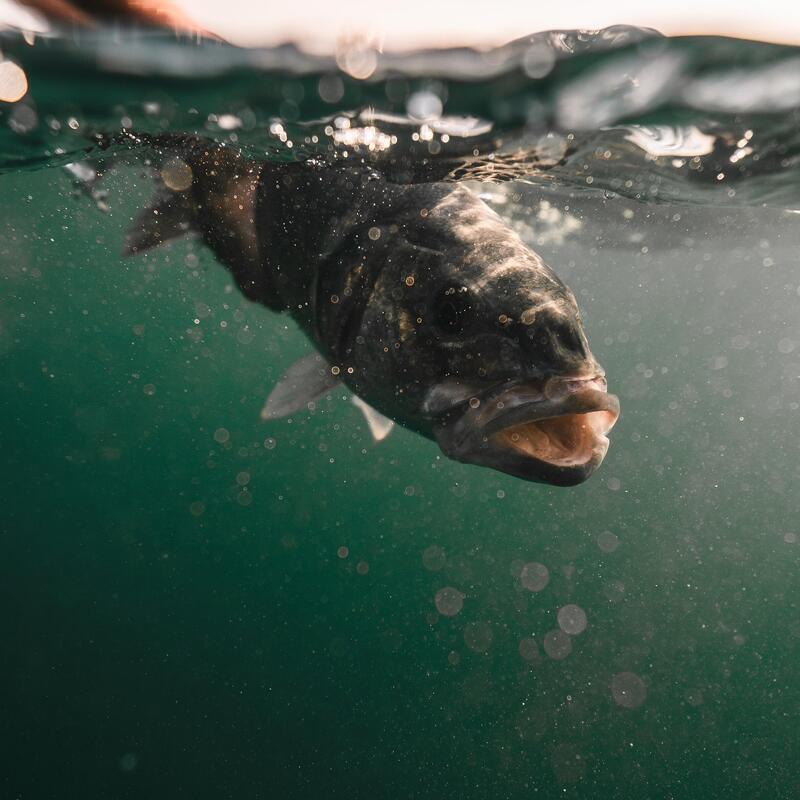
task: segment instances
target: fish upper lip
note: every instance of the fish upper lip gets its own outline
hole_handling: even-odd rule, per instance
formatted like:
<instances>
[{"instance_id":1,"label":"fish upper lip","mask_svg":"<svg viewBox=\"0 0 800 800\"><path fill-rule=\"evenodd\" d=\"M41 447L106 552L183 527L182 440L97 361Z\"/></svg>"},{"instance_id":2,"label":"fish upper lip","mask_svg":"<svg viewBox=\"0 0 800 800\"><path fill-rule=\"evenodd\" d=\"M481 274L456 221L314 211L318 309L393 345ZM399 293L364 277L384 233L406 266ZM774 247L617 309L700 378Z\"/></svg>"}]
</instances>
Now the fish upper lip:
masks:
<instances>
[{"instance_id":1,"label":"fish upper lip","mask_svg":"<svg viewBox=\"0 0 800 800\"><path fill-rule=\"evenodd\" d=\"M604 372L595 371L590 373L560 376L541 381L519 380L504 384L483 394L477 407L471 404L436 433L441 447L450 456L458 460L490 466L520 477L560 485L574 485L586 479L601 464L610 443L606 435L617 421L620 409L618 397L607 392ZM519 433L524 441L526 434L523 426L549 419L591 414L583 429L590 428L589 440L583 439L581 448L571 460L567 450L556 451L551 459L537 453L535 445L528 447L521 442L519 446L509 441L518 426L524 429Z\"/></svg>"},{"instance_id":2,"label":"fish upper lip","mask_svg":"<svg viewBox=\"0 0 800 800\"><path fill-rule=\"evenodd\" d=\"M572 376L560 377L546 381L543 386L541 399L531 398L525 402L524 396L514 403L514 392L516 387L510 387L494 401L495 409L481 425L484 435L490 435L519 424L572 414L583 414L595 411L609 411L615 414L613 425L619 414L619 399L606 391L607 384L603 373L590 376ZM601 434L607 433L611 426ZM503 399L507 395L512 395L507 399Z\"/></svg>"}]
</instances>

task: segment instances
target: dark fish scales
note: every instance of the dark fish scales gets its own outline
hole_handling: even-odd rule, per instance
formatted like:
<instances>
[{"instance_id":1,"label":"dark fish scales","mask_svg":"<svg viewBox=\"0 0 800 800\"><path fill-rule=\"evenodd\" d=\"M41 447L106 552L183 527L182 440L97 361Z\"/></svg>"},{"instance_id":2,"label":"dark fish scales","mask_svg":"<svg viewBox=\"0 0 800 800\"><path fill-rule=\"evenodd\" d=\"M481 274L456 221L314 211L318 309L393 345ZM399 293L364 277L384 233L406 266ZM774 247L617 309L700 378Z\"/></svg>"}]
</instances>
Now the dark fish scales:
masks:
<instances>
[{"instance_id":1,"label":"dark fish scales","mask_svg":"<svg viewBox=\"0 0 800 800\"><path fill-rule=\"evenodd\" d=\"M355 394L377 439L388 433L392 420L437 441L444 453L457 460L490 467L522 478L559 485L580 484L599 466L609 445L606 435L620 414L617 398L607 393L604 372L589 349L575 297L536 253L467 187L454 182L391 183L377 167L351 160L262 163L246 159L234 149L193 137L159 137L153 141L160 154L160 189L129 232L125 252L138 253L191 229L199 232L248 298L294 317L319 352L292 367L269 397L262 416L273 419L297 411L341 382Z\"/></svg>"}]
</instances>

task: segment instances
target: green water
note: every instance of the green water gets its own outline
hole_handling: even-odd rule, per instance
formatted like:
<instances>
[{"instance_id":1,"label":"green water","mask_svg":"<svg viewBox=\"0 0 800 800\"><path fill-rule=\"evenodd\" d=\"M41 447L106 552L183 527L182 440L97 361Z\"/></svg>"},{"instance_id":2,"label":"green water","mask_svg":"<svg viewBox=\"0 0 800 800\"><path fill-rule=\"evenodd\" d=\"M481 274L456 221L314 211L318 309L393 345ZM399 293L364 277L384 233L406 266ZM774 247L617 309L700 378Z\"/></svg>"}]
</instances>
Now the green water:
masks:
<instances>
[{"instance_id":1,"label":"green water","mask_svg":"<svg viewBox=\"0 0 800 800\"><path fill-rule=\"evenodd\" d=\"M551 798L789 798L798 796L799 612L798 413L800 406L800 217L779 208L655 205L548 187L546 198L566 216L549 223L540 185L477 186L573 288L585 312L588 338L623 406L605 464L586 484L565 491L446 460L435 445L401 428L375 446L356 408L336 394L289 421L260 422L259 411L278 376L309 347L291 321L242 299L228 275L196 241L182 240L135 260L118 257L126 226L150 194L149 183L129 164L107 179L112 214L101 214L57 165L31 171L8 169L0 178L0 359L2 363L2 675L3 697L2 797L16 798ZM584 609L586 630L556 637L558 610L569 603ZM519 573L529 561L546 565L550 580L540 592L526 590ZM438 612L435 597L446 586L463 593L463 608L452 617Z\"/></svg>"}]
</instances>

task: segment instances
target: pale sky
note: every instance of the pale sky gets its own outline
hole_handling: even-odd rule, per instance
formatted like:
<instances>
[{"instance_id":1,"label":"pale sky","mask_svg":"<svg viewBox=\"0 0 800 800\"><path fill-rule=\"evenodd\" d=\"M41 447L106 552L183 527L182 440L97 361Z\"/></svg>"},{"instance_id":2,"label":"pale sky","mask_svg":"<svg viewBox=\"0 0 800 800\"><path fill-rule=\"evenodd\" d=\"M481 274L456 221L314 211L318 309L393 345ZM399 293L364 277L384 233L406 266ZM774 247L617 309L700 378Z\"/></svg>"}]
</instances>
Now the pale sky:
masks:
<instances>
[{"instance_id":1,"label":"pale sky","mask_svg":"<svg viewBox=\"0 0 800 800\"><path fill-rule=\"evenodd\" d=\"M332 2L328 0L301 0L283 3L243 0L179 0L177 4L204 26L235 42L245 44L268 44L290 40L329 50L341 38L355 34L367 35L388 50L459 44L482 45L499 44L532 32L555 28L598 28L620 23L654 27L667 34L708 33L735 35L764 40L800 43L800 0L762 0L753 4L738 0L669 0L661 3L638 0L537 0L396 0L392 2Z\"/></svg>"},{"instance_id":2,"label":"pale sky","mask_svg":"<svg viewBox=\"0 0 800 800\"><path fill-rule=\"evenodd\" d=\"M310 50L330 52L345 39L356 37L366 38L370 44L389 51L458 45L485 46L497 45L532 32L556 28L598 28L622 23L656 28L666 34L718 34L800 44L800 0L762 0L752 4L737 0L670 0L660 3L641 0L483 0L396 0L392 2L333 2L326 0L284 0L283 4L269 0L174 0L199 25L241 45L268 45L292 40ZM26 25L35 30L40 28L10 0L0 0L0 22Z\"/></svg>"}]
</instances>

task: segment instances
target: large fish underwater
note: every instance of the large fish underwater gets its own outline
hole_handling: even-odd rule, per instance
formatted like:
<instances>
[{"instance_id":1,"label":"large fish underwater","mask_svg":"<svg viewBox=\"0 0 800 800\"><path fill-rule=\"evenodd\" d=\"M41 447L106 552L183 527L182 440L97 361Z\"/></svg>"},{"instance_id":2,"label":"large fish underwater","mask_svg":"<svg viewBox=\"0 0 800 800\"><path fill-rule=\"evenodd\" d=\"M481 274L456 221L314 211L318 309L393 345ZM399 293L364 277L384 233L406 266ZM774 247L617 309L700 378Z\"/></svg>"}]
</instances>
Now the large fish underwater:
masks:
<instances>
[{"instance_id":1,"label":"large fish underwater","mask_svg":"<svg viewBox=\"0 0 800 800\"><path fill-rule=\"evenodd\" d=\"M191 135L142 137L127 133L121 138L153 148L157 154L157 193L129 230L124 253L134 255L193 230L232 274L245 297L294 318L317 350L290 368L269 396L261 416L269 420L293 414L342 383L352 392L376 439L384 438L394 421L435 441L450 459L495 469L530 481L570 487L586 480L601 464L609 446L608 433L619 416L619 400L608 392L604 371L590 351L574 294L495 212L464 185L435 174L409 182L394 182L378 164L350 159L316 159L287 163L251 160L232 147Z\"/></svg>"}]
</instances>

